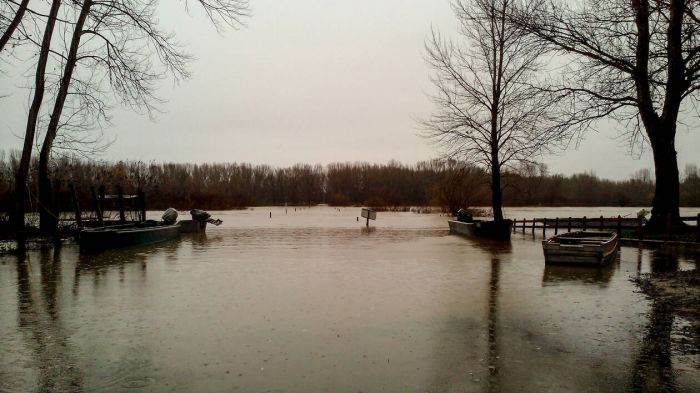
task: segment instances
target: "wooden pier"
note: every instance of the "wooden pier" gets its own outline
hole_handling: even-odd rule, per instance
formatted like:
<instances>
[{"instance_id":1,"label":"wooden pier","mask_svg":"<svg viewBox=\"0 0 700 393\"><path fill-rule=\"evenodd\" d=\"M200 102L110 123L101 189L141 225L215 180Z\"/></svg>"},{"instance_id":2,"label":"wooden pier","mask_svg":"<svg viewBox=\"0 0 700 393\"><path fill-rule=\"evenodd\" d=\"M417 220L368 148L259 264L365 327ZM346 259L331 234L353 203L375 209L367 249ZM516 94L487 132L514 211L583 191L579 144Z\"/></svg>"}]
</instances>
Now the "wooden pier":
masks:
<instances>
[{"instance_id":1,"label":"wooden pier","mask_svg":"<svg viewBox=\"0 0 700 393\"><path fill-rule=\"evenodd\" d=\"M547 237L547 230L553 231L554 236L560 232L568 232L580 230L611 231L617 232L619 238L623 238L623 230L627 238L631 234L637 235L631 240L644 240L644 219L640 217L638 218L627 218L619 216L615 217L571 217L540 218L524 219L513 219L513 234L520 230L524 233L529 232L534 235L540 231L543 237ZM683 216L679 218L684 222L695 226L696 232L696 242L700 242L700 212L695 216ZM669 226L667 233L670 238L671 229Z\"/></svg>"}]
</instances>

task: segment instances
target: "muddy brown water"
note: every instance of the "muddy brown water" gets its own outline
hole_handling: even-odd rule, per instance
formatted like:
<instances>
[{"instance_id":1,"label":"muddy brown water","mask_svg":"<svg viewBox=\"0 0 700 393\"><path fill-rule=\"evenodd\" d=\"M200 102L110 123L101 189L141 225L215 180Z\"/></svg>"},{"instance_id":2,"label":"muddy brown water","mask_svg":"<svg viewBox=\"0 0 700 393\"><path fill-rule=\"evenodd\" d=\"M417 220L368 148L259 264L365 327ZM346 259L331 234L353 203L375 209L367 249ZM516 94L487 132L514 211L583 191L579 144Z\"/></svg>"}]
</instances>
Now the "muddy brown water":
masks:
<instances>
[{"instance_id":1,"label":"muddy brown water","mask_svg":"<svg viewBox=\"0 0 700 393\"><path fill-rule=\"evenodd\" d=\"M700 261L680 256L660 257L656 251L622 247L619 260L607 269L544 267L540 235L516 233L510 243L476 241L448 234L445 218L437 214L381 213L367 230L357 208L277 208L214 213L225 221L221 227L210 227L205 235L188 235L177 241L86 256L80 255L76 247L31 252L23 261L14 256L0 256L0 392L109 391L146 392L574 392L700 391L700 366L695 343L684 343L680 335L685 323L638 293L630 278L656 269L695 269ZM585 215L585 209L509 210L512 217ZM590 215L618 215L618 211L588 210Z\"/></svg>"}]
</instances>

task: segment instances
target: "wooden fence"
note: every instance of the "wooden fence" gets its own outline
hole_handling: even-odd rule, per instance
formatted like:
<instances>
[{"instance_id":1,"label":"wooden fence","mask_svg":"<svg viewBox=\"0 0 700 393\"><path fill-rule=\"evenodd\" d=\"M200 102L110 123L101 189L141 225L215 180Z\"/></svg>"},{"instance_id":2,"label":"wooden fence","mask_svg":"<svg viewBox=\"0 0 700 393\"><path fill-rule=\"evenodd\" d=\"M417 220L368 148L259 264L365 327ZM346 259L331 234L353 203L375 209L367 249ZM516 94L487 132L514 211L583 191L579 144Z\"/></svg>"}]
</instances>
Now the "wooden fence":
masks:
<instances>
[{"instance_id":1,"label":"wooden fence","mask_svg":"<svg viewBox=\"0 0 700 393\"><path fill-rule=\"evenodd\" d=\"M514 234L519 228L524 233L529 230L534 235L537 231L541 230L544 237L547 230L554 230L555 235L562 231L570 232L573 230L615 230L620 238L623 230L631 230L634 235L640 240L644 239L644 218L624 218L620 216L613 218L607 218L603 216L597 217L587 217L585 216L580 218L566 217L522 219L514 219L512 227ZM696 229L696 241L700 242L700 212L695 216L683 216L679 218L684 222L694 224ZM671 230L670 225L667 230L667 234L670 236Z\"/></svg>"}]
</instances>

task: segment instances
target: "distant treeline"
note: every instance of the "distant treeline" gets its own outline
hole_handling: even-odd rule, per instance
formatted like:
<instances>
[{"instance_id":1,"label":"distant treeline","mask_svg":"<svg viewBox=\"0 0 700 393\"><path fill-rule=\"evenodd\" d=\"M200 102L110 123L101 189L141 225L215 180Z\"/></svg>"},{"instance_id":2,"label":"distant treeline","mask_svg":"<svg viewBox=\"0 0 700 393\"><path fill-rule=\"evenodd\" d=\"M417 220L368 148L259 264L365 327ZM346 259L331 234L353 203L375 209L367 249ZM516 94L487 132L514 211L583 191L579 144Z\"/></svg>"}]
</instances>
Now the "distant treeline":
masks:
<instances>
[{"instance_id":1,"label":"distant treeline","mask_svg":"<svg viewBox=\"0 0 700 393\"><path fill-rule=\"evenodd\" d=\"M90 186L103 187L107 194L115 194L119 185L126 195L142 191L147 195L148 209L176 208L229 209L250 206L279 205L312 205L323 203L339 206L362 205L385 208L408 206L439 206L451 211L468 206L490 205L489 176L482 170L452 161L436 160L407 165L392 161L385 164L353 163L335 163L324 166L301 164L283 168L260 165L225 163L208 164L146 163L140 161L100 162L63 158L56 160L51 172L62 199L66 198L69 183L75 185L82 206L90 206ZM567 176L548 173L545 165L527 165L507 172L504 178L504 204L511 206L541 205L548 206L650 206L653 193L653 178L649 170L641 170L623 182L601 179L591 172ZM0 154L0 211L9 211L11 204L17 158ZM700 206L700 170L690 164L683 173L681 188L681 204L685 206ZM30 198L36 195L36 180L30 179Z\"/></svg>"}]
</instances>

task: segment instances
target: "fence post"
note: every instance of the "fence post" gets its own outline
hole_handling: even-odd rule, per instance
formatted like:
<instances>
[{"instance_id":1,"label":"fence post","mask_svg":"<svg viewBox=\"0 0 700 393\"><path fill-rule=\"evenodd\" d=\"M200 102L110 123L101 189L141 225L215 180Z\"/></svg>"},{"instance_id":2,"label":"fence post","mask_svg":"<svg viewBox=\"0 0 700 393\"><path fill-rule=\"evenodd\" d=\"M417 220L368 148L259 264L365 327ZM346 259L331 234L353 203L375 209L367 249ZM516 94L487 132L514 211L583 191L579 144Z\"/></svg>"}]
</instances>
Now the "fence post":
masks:
<instances>
[{"instance_id":1,"label":"fence post","mask_svg":"<svg viewBox=\"0 0 700 393\"><path fill-rule=\"evenodd\" d=\"M547 218L544 218L543 221L543 237L546 237Z\"/></svg>"},{"instance_id":2,"label":"fence post","mask_svg":"<svg viewBox=\"0 0 700 393\"><path fill-rule=\"evenodd\" d=\"M138 192L140 204L140 209L141 221L145 221L146 219L146 199L145 194L142 190Z\"/></svg>"},{"instance_id":3,"label":"fence post","mask_svg":"<svg viewBox=\"0 0 700 393\"><path fill-rule=\"evenodd\" d=\"M78 228L82 228L82 221L80 207L76 192L75 187L73 183L70 183L69 187L70 189L75 215L76 225L77 223Z\"/></svg>"},{"instance_id":4,"label":"fence post","mask_svg":"<svg viewBox=\"0 0 700 393\"><path fill-rule=\"evenodd\" d=\"M604 218L602 214L600 217L600 231L603 231L604 227Z\"/></svg>"},{"instance_id":5,"label":"fence post","mask_svg":"<svg viewBox=\"0 0 700 393\"><path fill-rule=\"evenodd\" d=\"M526 219L524 218L522 221L522 232L524 235L525 231L526 223Z\"/></svg>"},{"instance_id":6,"label":"fence post","mask_svg":"<svg viewBox=\"0 0 700 393\"><path fill-rule=\"evenodd\" d=\"M533 218L532 223L532 224L531 228L532 232L533 237L535 233L535 224L536 218Z\"/></svg>"},{"instance_id":7,"label":"fence post","mask_svg":"<svg viewBox=\"0 0 700 393\"><path fill-rule=\"evenodd\" d=\"M587 217L585 216L583 216L582 221L582 230L585 231L586 231L587 227Z\"/></svg>"},{"instance_id":8,"label":"fence post","mask_svg":"<svg viewBox=\"0 0 700 393\"><path fill-rule=\"evenodd\" d=\"M558 233L558 228L559 220L557 216L555 219L555 235L559 234Z\"/></svg>"},{"instance_id":9,"label":"fence post","mask_svg":"<svg viewBox=\"0 0 700 393\"><path fill-rule=\"evenodd\" d=\"M94 186L91 186L90 189L95 211L98 219L98 223L102 226L104 226L104 224L102 212L99 198L98 197L95 189Z\"/></svg>"},{"instance_id":10,"label":"fence post","mask_svg":"<svg viewBox=\"0 0 700 393\"><path fill-rule=\"evenodd\" d=\"M622 217L619 215L618 214L617 221L617 230L618 238L621 238L621 229Z\"/></svg>"},{"instance_id":11,"label":"fence post","mask_svg":"<svg viewBox=\"0 0 700 393\"><path fill-rule=\"evenodd\" d=\"M513 225L512 232L515 233L517 224L517 219L513 219Z\"/></svg>"},{"instance_id":12,"label":"fence post","mask_svg":"<svg viewBox=\"0 0 700 393\"><path fill-rule=\"evenodd\" d=\"M124 208L123 197L122 187L121 186L117 186L118 195L118 199L119 217L120 223L125 223L126 221Z\"/></svg>"},{"instance_id":13,"label":"fence post","mask_svg":"<svg viewBox=\"0 0 700 393\"><path fill-rule=\"evenodd\" d=\"M568 217L567 232L571 232L571 226L572 218L570 217Z\"/></svg>"}]
</instances>

